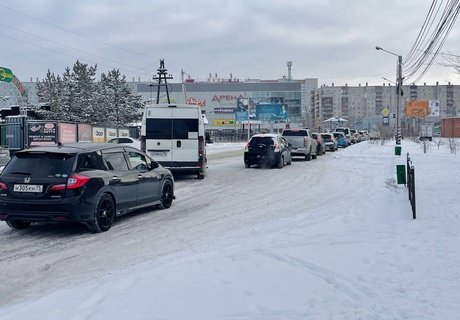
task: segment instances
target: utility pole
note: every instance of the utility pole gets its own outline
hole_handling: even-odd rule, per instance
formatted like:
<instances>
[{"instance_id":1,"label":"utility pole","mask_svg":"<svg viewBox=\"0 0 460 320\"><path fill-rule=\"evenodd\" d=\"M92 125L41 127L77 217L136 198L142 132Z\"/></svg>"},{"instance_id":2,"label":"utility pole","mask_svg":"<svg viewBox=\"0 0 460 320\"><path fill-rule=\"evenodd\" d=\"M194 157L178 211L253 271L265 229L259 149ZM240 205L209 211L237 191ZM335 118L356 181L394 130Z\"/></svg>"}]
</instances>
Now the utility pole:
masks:
<instances>
[{"instance_id":1,"label":"utility pole","mask_svg":"<svg viewBox=\"0 0 460 320\"><path fill-rule=\"evenodd\" d=\"M160 59L160 66L157 70L157 72L158 76L154 76L152 79L157 81L157 93L156 104L159 104L161 87L164 86L166 91L168 104L171 103L170 101L168 85L167 80L169 79L173 79L172 75L167 75L167 70L164 65L164 59Z\"/></svg>"},{"instance_id":2,"label":"utility pole","mask_svg":"<svg viewBox=\"0 0 460 320\"><path fill-rule=\"evenodd\" d=\"M402 94L402 86L403 82L402 71L402 56L387 50L381 47L377 46L376 45L376 50L381 50L398 57L397 66L397 80L396 78L397 86L397 100L396 121L396 133L395 135L396 145L400 145L401 143L400 126L400 101Z\"/></svg>"},{"instance_id":3,"label":"utility pole","mask_svg":"<svg viewBox=\"0 0 460 320\"><path fill-rule=\"evenodd\" d=\"M397 103L396 124L396 144L399 145L401 144L401 138L400 117L400 108L403 79L402 76L402 56L398 54L397 79Z\"/></svg>"}]
</instances>

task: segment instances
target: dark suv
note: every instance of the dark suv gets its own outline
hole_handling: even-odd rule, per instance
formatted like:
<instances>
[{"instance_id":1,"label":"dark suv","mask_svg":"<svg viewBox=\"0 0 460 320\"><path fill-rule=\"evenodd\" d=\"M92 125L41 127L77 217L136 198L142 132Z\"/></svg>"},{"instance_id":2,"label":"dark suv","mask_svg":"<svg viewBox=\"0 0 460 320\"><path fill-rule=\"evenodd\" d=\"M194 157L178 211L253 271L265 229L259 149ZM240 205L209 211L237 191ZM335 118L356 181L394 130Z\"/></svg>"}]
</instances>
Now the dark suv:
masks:
<instances>
[{"instance_id":1,"label":"dark suv","mask_svg":"<svg viewBox=\"0 0 460 320\"><path fill-rule=\"evenodd\" d=\"M257 134L252 136L245 148L244 157L244 162L247 169L252 165L257 164L261 165L276 166L281 169L285 164L290 165L292 164L291 152L288 144L282 136L278 134Z\"/></svg>"},{"instance_id":2,"label":"dark suv","mask_svg":"<svg viewBox=\"0 0 460 320\"><path fill-rule=\"evenodd\" d=\"M27 229L32 222L45 221L64 222L71 221L85 223L92 232L103 232L109 230L116 217L140 208L156 205L162 209L171 207L174 196L174 180L170 171L164 168L141 151L128 146L109 144L81 143L74 143L65 145L38 147L17 152L0 174L0 220L6 221L9 226L16 229Z\"/></svg>"}]
</instances>

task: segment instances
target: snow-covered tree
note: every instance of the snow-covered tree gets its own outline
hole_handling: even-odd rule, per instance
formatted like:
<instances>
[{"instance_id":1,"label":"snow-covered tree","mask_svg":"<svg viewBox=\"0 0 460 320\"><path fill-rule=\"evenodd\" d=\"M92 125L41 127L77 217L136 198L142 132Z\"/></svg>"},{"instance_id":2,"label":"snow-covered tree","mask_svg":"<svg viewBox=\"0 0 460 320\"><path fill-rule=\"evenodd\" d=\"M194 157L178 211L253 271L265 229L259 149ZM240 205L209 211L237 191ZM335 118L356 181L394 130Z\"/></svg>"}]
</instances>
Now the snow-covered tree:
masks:
<instances>
[{"instance_id":1,"label":"snow-covered tree","mask_svg":"<svg viewBox=\"0 0 460 320\"><path fill-rule=\"evenodd\" d=\"M40 103L49 106L39 110L36 115L41 119L50 119L95 124L103 126L121 127L133 122L137 122L140 118L139 108L143 106L139 95L134 95L126 81L126 77L117 70L110 71L106 74L102 73L100 81L96 82L97 65L89 66L77 60L72 69L67 67L61 78L48 71L46 78L36 84Z\"/></svg>"},{"instance_id":2,"label":"snow-covered tree","mask_svg":"<svg viewBox=\"0 0 460 320\"><path fill-rule=\"evenodd\" d=\"M105 122L105 125L115 127L121 127L139 120L140 114L138 111L141 106L140 96L133 95L132 91L126 82L126 77L119 72L121 71L113 69L106 74L102 73L99 85L99 99L103 98L103 101L98 101L98 106L102 106L97 114L97 118L102 122Z\"/></svg>"}]
</instances>

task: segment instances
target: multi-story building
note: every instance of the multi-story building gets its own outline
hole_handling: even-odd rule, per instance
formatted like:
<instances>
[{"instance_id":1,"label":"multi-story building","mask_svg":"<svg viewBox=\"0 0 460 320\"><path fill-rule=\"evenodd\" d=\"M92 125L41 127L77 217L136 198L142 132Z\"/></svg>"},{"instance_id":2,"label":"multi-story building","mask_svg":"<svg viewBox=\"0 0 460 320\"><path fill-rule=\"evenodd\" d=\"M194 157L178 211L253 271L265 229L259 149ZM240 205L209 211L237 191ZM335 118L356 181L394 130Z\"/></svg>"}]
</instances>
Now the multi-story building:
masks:
<instances>
[{"instance_id":1,"label":"multi-story building","mask_svg":"<svg viewBox=\"0 0 460 320\"><path fill-rule=\"evenodd\" d=\"M382 124L382 118L387 110L389 111L390 125L395 123L394 119L397 111L397 90L395 85L385 83L379 86L370 86L366 83L365 85L353 86L322 86L314 91L311 95L309 126L320 128L327 128L328 124L323 122L331 117L340 118L344 118L348 120L348 125L354 127L368 129ZM441 118L452 116L460 114L460 86L451 84L443 85L436 83L436 85L404 85L402 88L403 95L400 101L400 117L402 126L408 125L414 120L404 117L404 106L406 101L413 100L420 100L439 101L440 108L440 112L438 116L430 116L425 119L431 122L439 122Z\"/></svg>"}]
</instances>

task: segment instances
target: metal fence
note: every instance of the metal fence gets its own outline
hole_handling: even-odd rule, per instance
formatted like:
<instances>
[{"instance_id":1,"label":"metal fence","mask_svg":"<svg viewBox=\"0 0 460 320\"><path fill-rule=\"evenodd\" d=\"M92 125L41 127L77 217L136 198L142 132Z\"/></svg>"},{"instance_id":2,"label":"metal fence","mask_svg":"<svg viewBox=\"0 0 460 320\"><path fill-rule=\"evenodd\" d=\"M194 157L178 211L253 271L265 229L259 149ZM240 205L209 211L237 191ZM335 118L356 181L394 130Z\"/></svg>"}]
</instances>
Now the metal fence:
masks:
<instances>
[{"instance_id":1,"label":"metal fence","mask_svg":"<svg viewBox=\"0 0 460 320\"><path fill-rule=\"evenodd\" d=\"M409 153L407 153L407 162L406 166L407 178L407 184L409 200L411 205L413 215L413 219L416 219L416 206L415 185L415 169L409 156Z\"/></svg>"}]
</instances>

